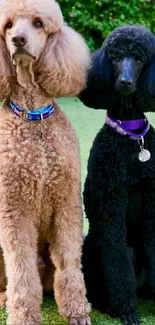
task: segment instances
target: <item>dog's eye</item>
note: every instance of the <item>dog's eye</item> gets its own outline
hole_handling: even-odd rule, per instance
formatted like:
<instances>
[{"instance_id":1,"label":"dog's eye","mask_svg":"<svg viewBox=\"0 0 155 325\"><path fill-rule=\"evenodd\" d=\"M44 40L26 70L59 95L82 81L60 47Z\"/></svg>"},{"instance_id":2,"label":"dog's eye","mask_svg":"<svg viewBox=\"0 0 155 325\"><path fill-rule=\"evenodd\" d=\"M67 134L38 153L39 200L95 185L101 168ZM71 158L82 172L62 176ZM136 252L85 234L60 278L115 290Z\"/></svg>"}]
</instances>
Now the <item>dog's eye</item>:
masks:
<instances>
[{"instance_id":1,"label":"dog's eye","mask_svg":"<svg viewBox=\"0 0 155 325\"><path fill-rule=\"evenodd\" d=\"M43 24L41 20L40 19L36 19L33 23L34 27L38 28L42 28L43 26Z\"/></svg>"},{"instance_id":2,"label":"dog's eye","mask_svg":"<svg viewBox=\"0 0 155 325\"><path fill-rule=\"evenodd\" d=\"M141 58L136 58L138 64L141 64L142 62Z\"/></svg>"},{"instance_id":3,"label":"dog's eye","mask_svg":"<svg viewBox=\"0 0 155 325\"><path fill-rule=\"evenodd\" d=\"M10 20L5 26L5 31L7 29L11 29L13 26L13 24Z\"/></svg>"}]
</instances>

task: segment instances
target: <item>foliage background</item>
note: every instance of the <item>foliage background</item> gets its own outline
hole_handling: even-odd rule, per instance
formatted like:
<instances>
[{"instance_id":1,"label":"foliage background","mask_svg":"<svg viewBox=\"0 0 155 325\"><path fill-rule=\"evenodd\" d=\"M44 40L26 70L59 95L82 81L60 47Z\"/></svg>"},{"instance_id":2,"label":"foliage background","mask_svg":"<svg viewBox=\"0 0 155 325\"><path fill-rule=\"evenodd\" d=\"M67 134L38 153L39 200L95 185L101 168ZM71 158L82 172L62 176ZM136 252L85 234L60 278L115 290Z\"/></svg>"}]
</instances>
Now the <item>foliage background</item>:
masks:
<instances>
[{"instance_id":1,"label":"foliage background","mask_svg":"<svg viewBox=\"0 0 155 325\"><path fill-rule=\"evenodd\" d=\"M71 26L81 33L86 39L91 51L101 46L103 41L109 32L110 32L116 27L126 23L133 24L133 23L140 24L144 24L148 27L155 33L155 0L114 0L58 0L64 15L66 22Z\"/></svg>"}]
</instances>

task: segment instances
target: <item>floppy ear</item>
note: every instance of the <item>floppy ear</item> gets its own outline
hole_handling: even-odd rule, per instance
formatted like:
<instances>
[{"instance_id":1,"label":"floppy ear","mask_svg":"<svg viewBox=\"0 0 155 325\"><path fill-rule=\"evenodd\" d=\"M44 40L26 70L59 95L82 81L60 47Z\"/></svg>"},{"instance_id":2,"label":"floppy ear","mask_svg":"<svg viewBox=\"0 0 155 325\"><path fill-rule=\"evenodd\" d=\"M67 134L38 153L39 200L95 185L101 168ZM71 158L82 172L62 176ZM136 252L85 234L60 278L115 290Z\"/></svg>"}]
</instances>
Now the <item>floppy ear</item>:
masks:
<instances>
[{"instance_id":1,"label":"floppy ear","mask_svg":"<svg viewBox=\"0 0 155 325\"><path fill-rule=\"evenodd\" d=\"M150 62L146 68L145 68L140 77L138 82L137 89L137 93L139 96L148 97L155 97L155 55L154 53Z\"/></svg>"},{"instance_id":2,"label":"floppy ear","mask_svg":"<svg viewBox=\"0 0 155 325\"><path fill-rule=\"evenodd\" d=\"M88 49L82 37L76 32L65 24L64 24L62 29L56 33L50 36L47 42L46 46L42 55L38 62L36 69L36 73L39 74L37 81L41 86L49 95L54 97L71 96L78 94L85 86L86 80L87 71L90 63L90 58Z\"/></svg>"},{"instance_id":3,"label":"floppy ear","mask_svg":"<svg viewBox=\"0 0 155 325\"><path fill-rule=\"evenodd\" d=\"M0 37L0 100L2 100L6 98L9 94L11 90L11 83L15 74L15 70L10 58L5 42L1 36Z\"/></svg>"},{"instance_id":4,"label":"floppy ear","mask_svg":"<svg viewBox=\"0 0 155 325\"><path fill-rule=\"evenodd\" d=\"M86 106L91 107L96 109L105 108L104 105L105 102L110 100L110 96L111 96L110 92L112 92L112 68L110 60L107 54L106 49L102 48L99 49L92 54L92 66L88 73L87 81L87 85L86 89L81 92L78 97L80 98L80 99Z\"/></svg>"}]
</instances>

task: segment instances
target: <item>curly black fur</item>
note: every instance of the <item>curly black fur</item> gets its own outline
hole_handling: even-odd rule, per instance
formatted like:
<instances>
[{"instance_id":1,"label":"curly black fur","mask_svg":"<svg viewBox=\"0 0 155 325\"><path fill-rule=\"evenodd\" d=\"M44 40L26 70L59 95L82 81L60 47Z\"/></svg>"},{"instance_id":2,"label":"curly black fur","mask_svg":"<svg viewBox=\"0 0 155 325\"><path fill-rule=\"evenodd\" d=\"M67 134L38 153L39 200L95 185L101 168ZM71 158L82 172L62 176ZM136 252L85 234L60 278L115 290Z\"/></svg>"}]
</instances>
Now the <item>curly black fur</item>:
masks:
<instances>
[{"instance_id":1,"label":"curly black fur","mask_svg":"<svg viewBox=\"0 0 155 325\"><path fill-rule=\"evenodd\" d=\"M151 152L151 159L145 163L138 160L138 154L140 150L138 142L130 139L126 136L119 135L108 126L104 125L96 137L92 146L88 163L88 171L84 191L84 202L86 214L89 221L89 232L85 240L83 252L83 267L88 296L94 307L115 316L120 316L123 323L128 325L139 324L136 308L137 294L137 283L136 278L142 277L143 290L139 289L139 293L147 295L147 298L155 299L155 131L152 126L145 137L145 148ZM121 120L144 118L144 112L155 111L155 39L151 32L144 27L127 25L116 29L107 38L102 47L92 55L92 67L89 73L87 87L80 95L81 100L88 106L97 109L105 108L113 116ZM136 88L127 96L121 94L121 90L116 89L116 76L113 61L119 55L122 61L124 57L133 57L136 62L141 61L142 65L136 81ZM130 252L129 247L134 250L133 259ZM119 76L119 66L117 70Z\"/></svg>"}]
</instances>

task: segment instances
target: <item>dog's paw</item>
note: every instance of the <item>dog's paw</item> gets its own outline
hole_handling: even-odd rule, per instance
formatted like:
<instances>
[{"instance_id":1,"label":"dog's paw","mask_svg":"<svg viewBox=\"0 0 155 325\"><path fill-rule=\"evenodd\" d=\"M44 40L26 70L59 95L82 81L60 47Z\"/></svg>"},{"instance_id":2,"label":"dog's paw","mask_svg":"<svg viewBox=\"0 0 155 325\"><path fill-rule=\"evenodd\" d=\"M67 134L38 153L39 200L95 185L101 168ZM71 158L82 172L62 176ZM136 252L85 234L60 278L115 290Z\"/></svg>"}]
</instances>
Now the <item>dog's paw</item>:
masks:
<instances>
[{"instance_id":1,"label":"dog's paw","mask_svg":"<svg viewBox=\"0 0 155 325\"><path fill-rule=\"evenodd\" d=\"M123 324L128 325L140 325L140 323L138 315L136 312L131 313L126 315L122 315L120 318Z\"/></svg>"},{"instance_id":2,"label":"dog's paw","mask_svg":"<svg viewBox=\"0 0 155 325\"><path fill-rule=\"evenodd\" d=\"M6 306L7 297L5 292L0 292L0 308L5 308Z\"/></svg>"},{"instance_id":3,"label":"dog's paw","mask_svg":"<svg viewBox=\"0 0 155 325\"><path fill-rule=\"evenodd\" d=\"M71 318L69 321L69 325L91 325L91 321L89 316L85 316L87 317L75 318Z\"/></svg>"}]
</instances>

